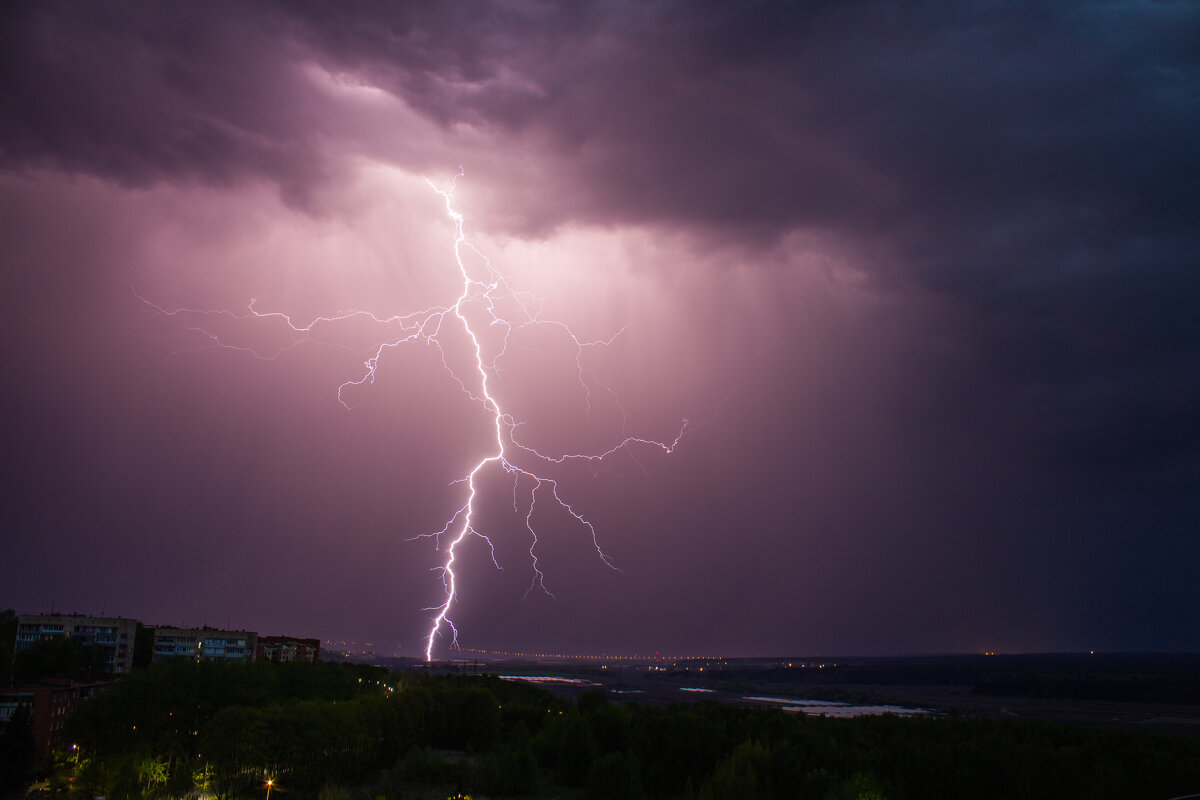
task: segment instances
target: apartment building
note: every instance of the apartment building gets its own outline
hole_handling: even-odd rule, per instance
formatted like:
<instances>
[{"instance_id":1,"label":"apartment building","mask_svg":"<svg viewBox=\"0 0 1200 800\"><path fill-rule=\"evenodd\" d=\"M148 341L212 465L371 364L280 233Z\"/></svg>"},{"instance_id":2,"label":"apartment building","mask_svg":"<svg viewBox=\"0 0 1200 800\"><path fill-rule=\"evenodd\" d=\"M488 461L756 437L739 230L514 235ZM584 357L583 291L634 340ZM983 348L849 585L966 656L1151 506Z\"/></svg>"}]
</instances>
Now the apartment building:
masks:
<instances>
[{"instance_id":1,"label":"apartment building","mask_svg":"<svg viewBox=\"0 0 1200 800\"><path fill-rule=\"evenodd\" d=\"M27 615L18 615L18 626L15 643L15 652L19 653L40 640L53 637L73 637L85 646L97 647L104 651L106 673L113 675L127 674L132 668L134 645L138 621L134 619L73 614L49 614Z\"/></svg>"},{"instance_id":2,"label":"apartment building","mask_svg":"<svg viewBox=\"0 0 1200 800\"><path fill-rule=\"evenodd\" d=\"M254 662L259 638L256 632L240 630L224 630L207 627L190 629L167 627L155 627L151 660L156 662L179 657L192 658L198 660L233 662Z\"/></svg>"},{"instance_id":3,"label":"apartment building","mask_svg":"<svg viewBox=\"0 0 1200 800\"><path fill-rule=\"evenodd\" d=\"M284 636L262 636L258 638L257 659L281 663L300 661L317 662L320 657L320 639L299 638Z\"/></svg>"}]
</instances>

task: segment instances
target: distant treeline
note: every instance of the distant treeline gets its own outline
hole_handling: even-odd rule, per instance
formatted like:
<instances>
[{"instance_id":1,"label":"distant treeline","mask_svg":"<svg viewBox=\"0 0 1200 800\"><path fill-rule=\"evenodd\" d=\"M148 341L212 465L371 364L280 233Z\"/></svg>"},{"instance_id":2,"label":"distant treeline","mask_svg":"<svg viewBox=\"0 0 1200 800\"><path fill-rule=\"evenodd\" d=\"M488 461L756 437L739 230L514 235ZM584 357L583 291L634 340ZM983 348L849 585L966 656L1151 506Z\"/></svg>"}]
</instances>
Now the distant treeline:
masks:
<instances>
[{"instance_id":1,"label":"distant treeline","mask_svg":"<svg viewBox=\"0 0 1200 800\"><path fill-rule=\"evenodd\" d=\"M801 668L799 659L790 667L741 667L734 663L724 668L706 670L707 679L730 688L760 688L774 680L786 685L811 687L858 686L956 685L966 687L979 694L1047 698L1181 704L1200 704L1200 654L1038 654L1034 655L977 655L852 659L838 663L831 661L822 668Z\"/></svg>"},{"instance_id":2,"label":"distant treeline","mask_svg":"<svg viewBox=\"0 0 1200 800\"><path fill-rule=\"evenodd\" d=\"M994 676L980 681L974 687L974 693L986 695L1081 700L1200 705L1200 675L1186 676L1158 676L1149 679L1120 675L1093 674L1075 675L1048 674L1044 675L1015 674Z\"/></svg>"},{"instance_id":3,"label":"distant treeline","mask_svg":"<svg viewBox=\"0 0 1200 800\"><path fill-rule=\"evenodd\" d=\"M585 693L575 704L536 688L491 677L402 675L371 667L327 664L224 664L174 660L131 675L80 706L64 730L77 747L51 766L51 791L66 796L115 800L180 797L197 790L224 798L264 798L268 778L279 799L368 800L455 795L627 798L814 798L818 800L927 800L931 798L1048 798L1167 798L1200 790L1200 742L1183 738L983 720L879 717L844 720L801 717L774 709L737 707L714 702L660 706L611 704L602 692Z\"/></svg>"}]
</instances>

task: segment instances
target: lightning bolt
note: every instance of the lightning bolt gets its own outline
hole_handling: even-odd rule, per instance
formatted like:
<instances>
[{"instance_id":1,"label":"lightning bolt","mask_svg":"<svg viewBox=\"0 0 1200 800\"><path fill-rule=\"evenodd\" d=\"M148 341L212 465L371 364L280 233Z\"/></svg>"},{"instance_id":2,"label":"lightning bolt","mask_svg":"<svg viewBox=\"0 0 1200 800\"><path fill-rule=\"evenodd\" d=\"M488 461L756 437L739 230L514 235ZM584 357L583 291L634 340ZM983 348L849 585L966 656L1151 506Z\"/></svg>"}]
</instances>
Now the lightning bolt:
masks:
<instances>
[{"instance_id":1,"label":"lightning bolt","mask_svg":"<svg viewBox=\"0 0 1200 800\"><path fill-rule=\"evenodd\" d=\"M133 291L138 299L157 313L184 320L184 330L200 337L201 344L188 350L216 347L244 351L257 358L274 359L301 343L313 341L329 346L351 348L315 337L317 330L345 322L366 320L397 332L363 351L363 374L338 386L338 401L347 408L346 389L373 383L387 351L418 340L438 348L445 371L464 393L482 406L495 434L492 446L456 484L466 484L465 500L438 531L416 535L410 539L432 538L445 559L432 569L440 574L444 593L442 602L424 609L433 612L424 647L426 661L432 661L437 643L449 632L451 650L458 647L458 631L450 615L458 595L459 578L454 569L460 548L468 537L478 537L488 545L493 563L500 569L492 540L476 526L479 477L488 470L499 470L513 478L513 513L519 513L523 485L528 504L523 521L530 538L529 556L533 575L525 596L537 589L551 596L537 558L538 530L533 521L540 498L566 512L588 535L598 559L616 571L612 558L601 548L595 525L561 495L558 481L541 470L574 461L596 465L623 451L640 466L635 450L648 449L673 454L689 429L686 418L670 442L629 435L627 416L616 392L588 378L582 357L588 348L610 344L624 329L605 340L583 341L564 323L541 318L526 296L513 290L487 257L467 241L464 231L464 216L453 207L454 192L464 172L461 166L445 191L426 178L427 185L443 199L446 213L453 222L453 254L463 288L453 304L386 318L361 310L342 311L299 323L283 312L259 312L253 299L244 312L162 307ZM576 377L582 388L585 406L590 414L593 387L609 392L622 416L622 434L606 449L592 453L543 453L517 436L522 423L506 411L493 388L513 331L535 326L552 327L562 332L574 346ZM215 317L233 321L253 319L282 321L289 336L288 342L269 351L233 343L204 325L188 321ZM458 326L470 342L472 375L462 376L450 366L440 338L448 326ZM489 347L483 333L491 328L499 332L499 345ZM464 253L477 257L482 268L469 269Z\"/></svg>"}]
</instances>

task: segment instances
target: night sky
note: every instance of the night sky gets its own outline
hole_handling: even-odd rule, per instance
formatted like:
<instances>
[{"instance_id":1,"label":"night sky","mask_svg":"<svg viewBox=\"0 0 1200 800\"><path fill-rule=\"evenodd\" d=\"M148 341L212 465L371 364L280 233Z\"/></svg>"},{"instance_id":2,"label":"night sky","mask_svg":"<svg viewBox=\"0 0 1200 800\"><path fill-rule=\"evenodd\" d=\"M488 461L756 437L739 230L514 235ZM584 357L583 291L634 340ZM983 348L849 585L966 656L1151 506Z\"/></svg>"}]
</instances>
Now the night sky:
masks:
<instances>
[{"instance_id":1,"label":"night sky","mask_svg":"<svg viewBox=\"0 0 1200 800\"><path fill-rule=\"evenodd\" d=\"M492 537L500 572L479 538L461 545L455 617L462 647L578 653L811 654L1200 649L1200 5L1189 2L937 3L630 3L5 3L0 14L0 261L3 265L3 545L0 607L116 614L162 624L213 625L364 642L416 656L442 591L432 539L463 501L462 476L496 444L486 411L446 371L472 376L462 335L384 350L373 383L347 386L389 328L359 318L292 336L279 316L246 320L248 306L303 322L355 308L385 317L455 302L454 225L439 195L463 165L454 198L468 239L540 318L567 323L580 341L614 340L582 349L582 374L564 328L538 324L515 331L494 382L524 441L548 453L603 451L628 434L668 442L690 421L674 453L634 446L597 463L546 467L620 572L602 563L585 528L549 504L539 507L537 556L551 597L532 591L525 498L501 472L481 480L476 527Z\"/></svg>"}]
</instances>

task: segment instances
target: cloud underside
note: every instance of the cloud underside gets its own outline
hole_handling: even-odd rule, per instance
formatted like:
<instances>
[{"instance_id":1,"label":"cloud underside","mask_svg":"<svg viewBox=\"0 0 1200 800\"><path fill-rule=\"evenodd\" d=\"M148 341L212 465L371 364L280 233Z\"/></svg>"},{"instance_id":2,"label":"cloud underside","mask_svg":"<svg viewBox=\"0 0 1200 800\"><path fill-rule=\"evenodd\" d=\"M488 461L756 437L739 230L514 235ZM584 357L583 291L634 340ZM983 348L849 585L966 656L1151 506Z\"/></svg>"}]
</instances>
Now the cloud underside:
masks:
<instances>
[{"instance_id":1,"label":"cloud underside","mask_svg":"<svg viewBox=\"0 0 1200 800\"><path fill-rule=\"evenodd\" d=\"M195 193L222 193L322 230L363 214L354 192L366 164L446 177L462 163L474 190L468 214L496 237L535 252L609 231L646 257L636 264L690 310L672 319L681 338L685 319L711 326L694 338L712 349L710 387L735 385L746 430L713 439L761 466L731 484L761 507L792 491L793 474L822 486L820 470L788 461L825 461L849 483L863 473L890 473L880 505L909 511L910 536L952 543L970 518L987 517L976 534L1015 565L1043 533L1060 557L1098 528L1111 531L1096 570L1116 570L1124 545L1116 521L1155 519L1153 536L1175 541L1188 526L1189 488L1200 465L1200 153L1200 9L1193 3L810 3L471 3L347 5L312 1L292 3L8 3L0 14L0 156L9 243L23 242L39 265L17 277L18 294L56 299L68 271L92 287L123 279L121 258L48 257L70 244L29 232L58 215L112 245L120 225L173 227L139 192L182 204ZM849 525L813 494L763 521L772 530ZM833 422L820 436L794 406L809 399ZM44 341L44 319L25 311L18 319L33 341ZM852 513L865 529L897 522L874 517L866 504ZM67 211L57 211L73 176L87 176ZM49 352L21 360L31 373L56 363ZM830 287L812 274L817 263L838 265ZM194 275L216 268L188 255ZM23 412L50 414L35 396ZM926 482L904 493L909 470ZM279 207L257 200L266 185ZM226 234L240 224L217 214ZM828 491L853 505L853 491Z\"/></svg>"},{"instance_id":2,"label":"cloud underside","mask_svg":"<svg viewBox=\"0 0 1200 800\"><path fill-rule=\"evenodd\" d=\"M449 168L456 158L498 194L490 223L522 236L546 235L562 225L648 224L689 231L723 245L770 248L795 231L820 234L852 254L854 267L884 288L936 292L970 308L972 337L992 368L1037 394L1046 384L1071 383L1052 403L1094 404L1154 427L1147 439L1189 449L1195 444L1194 401L1197 396L1196 261L1200 201L1188 176L1200 175L1193 133L1200 128L1195 40L1200 17L1190 4L1033 5L1020 9L954 4L908 9L890 4L488 4L344 9L323 3L172 8L134 3L88 7L31 3L10 5L4 27L0 148L8 169L39 167L96 174L128 187L191 180L220 186L266 178L294 203L320 213L320 193L355 158L377 159L417 171ZM1161 426L1190 429L1181 444Z\"/></svg>"}]
</instances>

